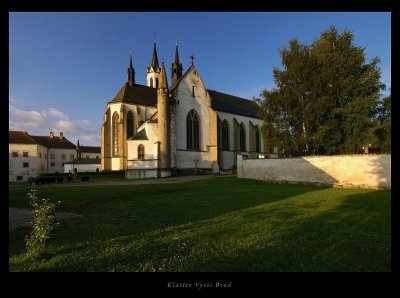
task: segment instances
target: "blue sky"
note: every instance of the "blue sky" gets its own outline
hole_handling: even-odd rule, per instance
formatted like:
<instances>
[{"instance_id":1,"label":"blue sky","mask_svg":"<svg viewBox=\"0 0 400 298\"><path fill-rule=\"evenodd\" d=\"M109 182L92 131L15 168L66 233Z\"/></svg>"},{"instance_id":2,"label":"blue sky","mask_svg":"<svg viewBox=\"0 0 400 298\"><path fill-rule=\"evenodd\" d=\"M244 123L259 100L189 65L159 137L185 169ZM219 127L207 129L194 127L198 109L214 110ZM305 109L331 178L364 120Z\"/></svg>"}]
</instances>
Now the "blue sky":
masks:
<instances>
[{"instance_id":1,"label":"blue sky","mask_svg":"<svg viewBox=\"0 0 400 298\"><path fill-rule=\"evenodd\" d=\"M100 146L100 133L102 118L107 102L112 99L127 79L127 69L129 61L129 52L132 51L133 63L136 73L136 83L145 84L146 67L150 66L154 34L156 38L159 63L164 58L169 80L171 63L174 57L175 43L179 42L179 52L184 71L188 68L190 61L189 56L193 54L195 58L194 62L207 88L246 98L257 97L262 89L274 87L272 68L281 66L279 50L287 45L289 40L295 38L302 42L310 44L332 25L336 26L341 34L346 27L355 34L354 44L365 48L367 60L379 55L382 72L381 81L390 87L391 79L390 65L391 61L391 17L389 12L325 12L317 13L291 12L285 13L275 12L231 13L214 12L146 13L121 12L100 13L56 12L36 13L9 13L9 129L26 131L33 135L48 135L50 129L57 134L62 130L67 138L75 144L78 138L83 145Z\"/></svg>"}]
</instances>

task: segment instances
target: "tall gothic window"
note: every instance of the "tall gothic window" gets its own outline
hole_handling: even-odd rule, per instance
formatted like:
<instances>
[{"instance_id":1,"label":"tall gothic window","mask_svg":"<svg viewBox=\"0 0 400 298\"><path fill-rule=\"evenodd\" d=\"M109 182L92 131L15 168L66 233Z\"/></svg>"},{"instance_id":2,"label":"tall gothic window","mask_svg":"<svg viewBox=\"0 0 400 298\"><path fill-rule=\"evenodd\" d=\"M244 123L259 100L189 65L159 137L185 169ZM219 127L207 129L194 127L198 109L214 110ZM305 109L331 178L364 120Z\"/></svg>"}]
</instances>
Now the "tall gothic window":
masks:
<instances>
[{"instance_id":1,"label":"tall gothic window","mask_svg":"<svg viewBox=\"0 0 400 298\"><path fill-rule=\"evenodd\" d=\"M153 78L150 78L150 87L153 87Z\"/></svg>"},{"instance_id":2,"label":"tall gothic window","mask_svg":"<svg viewBox=\"0 0 400 298\"><path fill-rule=\"evenodd\" d=\"M127 121L126 126L127 124L127 139L128 139L133 136L134 132L134 117L132 112L130 110L127 114L127 118L126 116Z\"/></svg>"},{"instance_id":3,"label":"tall gothic window","mask_svg":"<svg viewBox=\"0 0 400 298\"><path fill-rule=\"evenodd\" d=\"M229 124L227 120L224 120L222 123L222 150L226 151L230 150L229 147Z\"/></svg>"},{"instance_id":4,"label":"tall gothic window","mask_svg":"<svg viewBox=\"0 0 400 298\"><path fill-rule=\"evenodd\" d=\"M256 141L255 148L256 152L260 152L260 135L258 126L255 126L255 143Z\"/></svg>"},{"instance_id":5,"label":"tall gothic window","mask_svg":"<svg viewBox=\"0 0 400 298\"><path fill-rule=\"evenodd\" d=\"M240 126L240 150L241 152L245 152L246 150L246 142L245 127L243 123L241 123Z\"/></svg>"},{"instance_id":6,"label":"tall gothic window","mask_svg":"<svg viewBox=\"0 0 400 298\"><path fill-rule=\"evenodd\" d=\"M199 118L197 112L194 110L192 110L188 113L187 118L187 149L190 150L198 150L200 149L199 144Z\"/></svg>"},{"instance_id":7,"label":"tall gothic window","mask_svg":"<svg viewBox=\"0 0 400 298\"><path fill-rule=\"evenodd\" d=\"M144 160L145 158L144 145L140 144L138 147L138 160Z\"/></svg>"},{"instance_id":8,"label":"tall gothic window","mask_svg":"<svg viewBox=\"0 0 400 298\"><path fill-rule=\"evenodd\" d=\"M119 150L118 151L119 145L119 129L118 125L119 121L119 116L117 112L114 112L112 119L112 136L113 152L113 156L118 156Z\"/></svg>"}]
</instances>

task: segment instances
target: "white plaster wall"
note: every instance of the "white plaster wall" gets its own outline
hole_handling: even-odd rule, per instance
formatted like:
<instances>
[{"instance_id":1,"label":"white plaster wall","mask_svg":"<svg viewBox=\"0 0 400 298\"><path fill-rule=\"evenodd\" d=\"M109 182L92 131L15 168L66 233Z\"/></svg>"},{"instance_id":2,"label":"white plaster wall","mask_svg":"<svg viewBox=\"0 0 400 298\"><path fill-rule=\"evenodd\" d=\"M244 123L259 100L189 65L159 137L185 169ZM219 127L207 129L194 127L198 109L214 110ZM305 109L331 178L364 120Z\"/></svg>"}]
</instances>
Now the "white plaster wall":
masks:
<instances>
[{"instance_id":1,"label":"white plaster wall","mask_svg":"<svg viewBox=\"0 0 400 298\"><path fill-rule=\"evenodd\" d=\"M229 124L229 136L230 150L233 151L234 147L234 118L238 121L239 125L242 121L245 127L246 135L246 151L248 152L250 148L250 126L249 121L250 121L255 125L259 125L259 129L263 123L263 121L259 119L245 116L228 113L219 111L217 111L217 114L221 121L227 120ZM261 152L264 152L264 146L262 136L260 131L260 148Z\"/></svg>"},{"instance_id":2,"label":"white plaster wall","mask_svg":"<svg viewBox=\"0 0 400 298\"><path fill-rule=\"evenodd\" d=\"M195 168L195 164L196 164L195 160L197 160L197 168L211 168L212 166L210 162L209 153L210 152L188 151L178 151L177 154L177 168L180 169Z\"/></svg>"},{"instance_id":3,"label":"white plaster wall","mask_svg":"<svg viewBox=\"0 0 400 298\"><path fill-rule=\"evenodd\" d=\"M127 140L128 151L127 160L128 160L127 165L128 169L153 169L158 167L158 158L157 127L157 123L146 123L144 126L148 140ZM144 146L145 160L137 160L138 156L138 147L141 143Z\"/></svg>"},{"instance_id":4,"label":"white plaster wall","mask_svg":"<svg viewBox=\"0 0 400 298\"><path fill-rule=\"evenodd\" d=\"M69 173L70 170L72 174L73 172L74 174L74 168L76 168L78 172L78 173L87 172L96 172L96 170L97 168L100 172L101 170L101 165L100 163L98 164L65 164L64 167L64 173Z\"/></svg>"},{"instance_id":5,"label":"white plaster wall","mask_svg":"<svg viewBox=\"0 0 400 298\"><path fill-rule=\"evenodd\" d=\"M231 169L234 164L234 153L231 151L223 151L223 165L222 169Z\"/></svg>"},{"instance_id":6,"label":"white plaster wall","mask_svg":"<svg viewBox=\"0 0 400 298\"><path fill-rule=\"evenodd\" d=\"M177 102L176 107L176 120L177 124L176 128L177 142L177 150L183 150L187 150L186 129L186 119L189 111L193 109L198 113L200 120L200 138L199 143L201 151L207 151L209 143L209 117L208 108L210 105L210 99L204 84L198 74L194 73L193 67L185 76L176 89L175 88ZM195 97L192 96L192 86L195 85ZM177 156L181 153L178 151ZM181 166L177 165L178 169Z\"/></svg>"},{"instance_id":7,"label":"white plaster wall","mask_svg":"<svg viewBox=\"0 0 400 298\"><path fill-rule=\"evenodd\" d=\"M9 181L17 181L17 176L22 176L23 181L25 181L30 177L34 177L39 174L41 169L45 169L44 155L43 153L41 159L38 154L44 150L39 151L38 147L43 147L35 144L9 144ZM23 164L24 162L29 162L29 167L24 169ZM18 152L18 157L12 157L12 152ZM23 153L24 151L28 152L28 157L23 157Z\"/></svg>"},{"instance_id":8,"label":"white plaster wall","mask_svg":"<svg viewBox=\"0 0 400 298\"><path fill-rule=\"evenodd\" d=\"M246 178L267 181L273 181L280 182L284 181L291 182L301 182L357 188L391 188L391 155L383 154L381 155L357 155L335 156L309 157L285 159L242 159L242 156L238 156L238 165L237 172L239 178Z\"/></svg>"},{"instance_id":9,"label":"white plaster wall","mask_svg":"<svg viewBox=\"0 0 400 298\"><path fill-rule=\"evenodd\" d=\"M92 153L82 152L82 158L87 158L96 159L96 155L98 158L100 162L101 153ZM75 157L76 159L76 156Z\"/></svg>"},{"instance_id":10,"label":"white plaster wall","mask_svg":"<svg viewBox=\"0 0 400 298\"><path fill-rule=\"evenodd\" d=\"M76 150L74 149L51 148L50 149L49 147L48 154L48 173L56 173L56 172L60 173L64 173L64 168L63 164L72 161L71 157L72 153L76 158ZM53 168L51 165L52 161L53 163L54 161L55 165ZM54 154L54 159L51 159L51 154ZM65 154L65 159L62 159L62 154Z\"/></svg>"}]
</instances>

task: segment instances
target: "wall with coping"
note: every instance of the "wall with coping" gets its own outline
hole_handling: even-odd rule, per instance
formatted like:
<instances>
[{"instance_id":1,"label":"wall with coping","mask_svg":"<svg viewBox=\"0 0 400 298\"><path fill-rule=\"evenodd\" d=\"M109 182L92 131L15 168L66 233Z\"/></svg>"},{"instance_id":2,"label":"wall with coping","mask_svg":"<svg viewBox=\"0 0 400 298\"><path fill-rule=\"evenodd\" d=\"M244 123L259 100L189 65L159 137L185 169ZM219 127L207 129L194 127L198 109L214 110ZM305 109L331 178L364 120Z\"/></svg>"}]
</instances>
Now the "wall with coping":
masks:
<instances>
[{"instance_id":1,"label":"wall with coping","mask_svg":"<svg viewBox=\"0 0 400 298\"><path fill-rule=\"evenodd\" d=\"M385 189L391 189L391 154L381 154L379 155L351 155L329 156L319 156L295 158L275 159L245 159L239 154L237 158L237 170L238 178L245 178L265 181L278 182L301 183L311 183L321 185L339 186L348 188Z\"/></svg>"}]
</instances>

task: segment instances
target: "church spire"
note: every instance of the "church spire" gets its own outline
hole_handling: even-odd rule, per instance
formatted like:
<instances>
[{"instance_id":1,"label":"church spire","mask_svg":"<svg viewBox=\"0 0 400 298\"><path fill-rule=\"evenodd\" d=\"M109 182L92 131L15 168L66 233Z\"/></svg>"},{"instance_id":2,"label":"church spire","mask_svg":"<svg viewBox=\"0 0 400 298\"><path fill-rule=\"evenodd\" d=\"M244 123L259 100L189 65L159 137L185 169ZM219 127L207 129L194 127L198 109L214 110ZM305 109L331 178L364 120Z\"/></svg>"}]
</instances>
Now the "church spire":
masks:
<instances>
[{"instance_id":1,"label":"church spire","mask_svg":"<svg viewBox=\"0 0 400 298\"><path fill-rule=\"evenodd\" d=\"M178 45L178 43L176 43L175 56L175 60L173 64L172 62L171 72L171 76L172 84L174 84L179 80L182 75L182 69L183 71L182 64L179 60Z\"/></svg>"},{"instance_id":2,"label":"church spire","mask_svg":"<svg viewBox=\"0 0 400 298\"><path fill-rule=\"evenodd\" d=\"M131 86L133 86L135 82L135 71L132 64L132 55L130 52L130 65L128 69L128 84Z\"/></svg>"},{"instance_id":3,"label":"church spire","mask_svg":"<svg viewBox=\"0 0 400 298\"><path fill-rule=\"evenodd\" d=\"M78 138L76 149L77 155L77 159L80 159L81 157L81 151L79 139Z\"/></svg>"},{"instance_id":4,"label":"church spire","mask_svg":"<svg viewBox=\"0 0 400 298\"><path fill-rule=\"evenodd\" d=\"M158 60L156 46L156 42L154 38L153 44L153 48L152 61L151 65L156 72L159 67Z\"/></svg>"},{"instance_id":5,"label":"church spire","mask_svg":"<svg viewBox=\"0 0 400 298\"><path fill-rule=\"evenodd\" d=\"M160 76L159 84L158 88L161 89L167 89L168 87L167 79L166 74L164 62L162 62L162 64Z\"/></svg>"}]
</instances>

